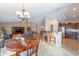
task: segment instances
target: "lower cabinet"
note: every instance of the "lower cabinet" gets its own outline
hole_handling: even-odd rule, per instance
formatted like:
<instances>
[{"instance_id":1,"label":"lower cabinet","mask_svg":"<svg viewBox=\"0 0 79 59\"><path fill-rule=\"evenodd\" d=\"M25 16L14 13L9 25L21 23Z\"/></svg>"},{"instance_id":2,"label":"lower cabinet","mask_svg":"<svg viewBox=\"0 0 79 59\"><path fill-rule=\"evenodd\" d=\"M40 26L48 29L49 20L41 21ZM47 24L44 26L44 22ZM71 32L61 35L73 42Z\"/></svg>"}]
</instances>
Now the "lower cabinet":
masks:
<instances>
[{"instance_id":1,"label":"lower cabinet","mask_svg":"<svg viewBox=\"0 0 79 59\"><path fill-rule=\"evenodd\" d=\"M78 49L79 44L78 40L75 39L65 38L63 40L63 45L73 50L78 51L79 47Z\"/></svg>"}]
</instances>

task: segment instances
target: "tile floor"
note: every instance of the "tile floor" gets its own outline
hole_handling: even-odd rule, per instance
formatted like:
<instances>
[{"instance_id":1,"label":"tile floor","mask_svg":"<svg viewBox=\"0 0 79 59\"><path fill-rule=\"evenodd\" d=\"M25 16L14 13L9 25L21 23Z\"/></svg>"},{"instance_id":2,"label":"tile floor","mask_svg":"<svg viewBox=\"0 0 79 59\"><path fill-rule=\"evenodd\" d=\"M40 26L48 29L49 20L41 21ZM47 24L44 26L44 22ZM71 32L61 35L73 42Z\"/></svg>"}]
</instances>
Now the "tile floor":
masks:
<instances>
[{"instance_id":1,"label":"tile floor","mask_svg":"<svg viewBox=\"0 0 79 59\"><path fill-rule=\"evenodd\" d=\"M56 45L49 45L44 41L40 41L38 53L38 56L73 56L75 55L71 53L64 48L55 46Z\"/></svg>"}]
</instances>

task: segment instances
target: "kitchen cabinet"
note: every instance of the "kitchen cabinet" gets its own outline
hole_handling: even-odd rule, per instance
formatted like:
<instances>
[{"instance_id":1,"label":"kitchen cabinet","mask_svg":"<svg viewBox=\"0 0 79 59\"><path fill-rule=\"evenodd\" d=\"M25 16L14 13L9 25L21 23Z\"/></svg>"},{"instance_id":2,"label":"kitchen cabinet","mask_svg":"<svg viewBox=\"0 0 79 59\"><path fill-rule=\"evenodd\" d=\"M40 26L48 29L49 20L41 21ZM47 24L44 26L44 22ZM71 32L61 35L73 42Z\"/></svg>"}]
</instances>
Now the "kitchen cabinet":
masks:
<instances>
[{"instance_id":1,"label":"kitchen cabinet","mask_svg":"<svg viewBox=\"0 0 79 59\"><path fill-rule=\"evenodd\" d=\"M65 38L63 38L63 45L73 50L78 51L79 49L79 29L66 29L65 34Z\"/></svg>"}]
</instances>

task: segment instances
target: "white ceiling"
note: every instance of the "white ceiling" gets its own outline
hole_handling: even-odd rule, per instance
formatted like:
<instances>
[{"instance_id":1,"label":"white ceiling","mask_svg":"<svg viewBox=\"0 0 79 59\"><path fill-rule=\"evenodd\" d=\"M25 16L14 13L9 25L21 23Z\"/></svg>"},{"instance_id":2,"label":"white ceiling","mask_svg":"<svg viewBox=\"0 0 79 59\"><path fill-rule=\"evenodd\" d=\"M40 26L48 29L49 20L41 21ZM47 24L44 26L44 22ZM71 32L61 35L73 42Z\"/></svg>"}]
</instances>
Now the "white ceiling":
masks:
<instances>
[{"instance_id":1,"label":"white ceiling","mask_svg":"<svg viewBox=\"0 0 79 59\"><path fill-rule=\"evenodd\" d=\"M27 3L78 3L79 1L77 0L0 0L0 3L18 3L16 2L20 3L24 3L22 2Z\"/></svg>"},{"instance_id":2,"label":"white ceiling","mask_svg":"<svg viewBox=\"0 0 79 59\"><path fill-rule=\"evenodd\" d=\"M74 20L74 19L78 21L79 17L78 18L79 14L78 11L79 13L78 9L79 11L79 4L73 4L69 3L71 4L64 3L66 4L62 3L63 4L59 3L61 4L56 3L58 4L48 3L25 3L24 5L26 10L30 13L30 17L29 21L34 21L38 22L42 20L43 20L44 17L49 17L59 19L57 20ZM22 3L0 3L0 22L18 22L19 20L16 14L17 9L18 10L21 10L22 8ZM76 12L73 12L73 9L74 7L77 8ZM77 16L73 18L72 16L75 15ZM63 15L65 15L65 19L64 19Z\"/></svg>"}]
</instances>

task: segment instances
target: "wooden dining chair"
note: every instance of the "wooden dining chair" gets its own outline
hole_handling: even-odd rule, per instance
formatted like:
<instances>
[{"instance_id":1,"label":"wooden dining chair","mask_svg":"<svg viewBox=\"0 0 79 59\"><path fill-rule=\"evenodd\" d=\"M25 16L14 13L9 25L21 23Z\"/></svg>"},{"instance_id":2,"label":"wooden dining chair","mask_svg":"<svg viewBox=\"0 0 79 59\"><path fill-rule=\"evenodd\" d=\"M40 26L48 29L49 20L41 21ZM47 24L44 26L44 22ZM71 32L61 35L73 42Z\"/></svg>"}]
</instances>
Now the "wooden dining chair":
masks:
<instances>
[{"instance_id":1,"label":"wooden dining chair","mask_svg":"<svg viewBox=\"0 0 79 59\"><path fill-rule=\"evenodd\" d=\"M35 56L33 55L37 56L38 52L38 47L39 43L38 40L35 39L35 40L30 41L30 47L27 52L28 54L28 56Z\"/></svg>"},{"instance_id":2,"label":"wooden dining chair","mask_svg":"<svg viewBox=\"0 0 79 59\"><path fill-rule=\"evenodd\" d=\"M27 47L26 51L21 52L20 55L21 56L37 56L38 52L39 41L41 41L37 38L38 39L34 38L31 38L33 39L29 40L25 43L27 43L26 49Z\"/></svg>"}]
</instances>

